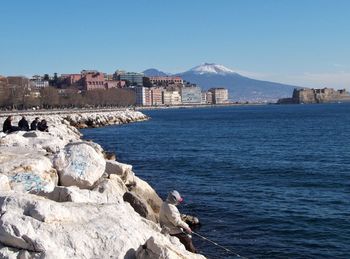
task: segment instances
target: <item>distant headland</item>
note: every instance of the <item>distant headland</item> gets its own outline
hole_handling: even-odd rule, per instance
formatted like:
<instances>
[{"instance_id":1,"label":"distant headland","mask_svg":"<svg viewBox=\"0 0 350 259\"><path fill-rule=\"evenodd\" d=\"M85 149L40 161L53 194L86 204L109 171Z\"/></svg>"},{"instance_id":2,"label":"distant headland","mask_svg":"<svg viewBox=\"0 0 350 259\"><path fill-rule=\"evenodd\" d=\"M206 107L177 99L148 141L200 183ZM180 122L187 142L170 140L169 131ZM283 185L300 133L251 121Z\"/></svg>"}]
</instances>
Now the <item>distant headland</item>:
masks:
<instances>
[{"instance_id":1,"label":"distant headland","mask_svg":"<svg viewBox=\"0 0 350 259\"><path fill-rule=\"evenodd\" d=\"M350 102L350 94L345 89L337 90L331 88L315 89L311 89L305 88L299 89L295 88L293 92L293 96L291 98L287 98L279 99L277 103L280 104L304 104L321 103L344 102Z\"/></svg>"}]
</instances>

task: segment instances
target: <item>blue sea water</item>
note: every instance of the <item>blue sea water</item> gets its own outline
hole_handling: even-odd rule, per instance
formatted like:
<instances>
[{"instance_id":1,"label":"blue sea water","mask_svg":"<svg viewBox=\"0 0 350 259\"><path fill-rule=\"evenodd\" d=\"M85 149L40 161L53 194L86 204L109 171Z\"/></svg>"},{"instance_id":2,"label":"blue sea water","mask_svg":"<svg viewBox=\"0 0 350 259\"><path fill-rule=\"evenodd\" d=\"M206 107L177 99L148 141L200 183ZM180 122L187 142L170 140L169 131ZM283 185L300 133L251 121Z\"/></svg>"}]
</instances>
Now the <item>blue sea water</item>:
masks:
<instances>
[{"instance_id":1,"label":"blue sea water","mask_svg":"<svg viewBox=\"0 0 350 259\"><path fill-rule=\"evenodd\" d=\"M86 139L91 139L99 143L107 150L115 152L119 161L132 164L137 175L149 182L163 199L170 189L176 189L185 197L185 203L180 206L180 211L198 216L203 224L198 233L248 258L350 258L350 104L325 104L323 105L300 105L280 106L276 105L189 109L171 109L143 111L153 119L148 121L119 126L82 130ZM210 258L235 258L224 251L194 236L194 242L201 252Z\"/></svg>"}]
</instances>

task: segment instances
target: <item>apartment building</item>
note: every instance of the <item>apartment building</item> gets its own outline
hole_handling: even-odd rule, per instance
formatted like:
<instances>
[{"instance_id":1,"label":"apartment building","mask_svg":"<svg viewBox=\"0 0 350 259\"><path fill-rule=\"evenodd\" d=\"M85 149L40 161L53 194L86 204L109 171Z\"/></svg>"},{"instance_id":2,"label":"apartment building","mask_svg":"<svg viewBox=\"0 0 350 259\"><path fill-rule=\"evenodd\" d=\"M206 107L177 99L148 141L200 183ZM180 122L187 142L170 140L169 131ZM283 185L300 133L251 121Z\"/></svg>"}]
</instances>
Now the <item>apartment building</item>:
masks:
<instances>
[{"instance_id":1,"label":"apartment building","mask_svg":"<svg viewBox=\"0 0 350 259\"><path fill-rule=\"evenodd\" d=\"M169 91L165 90L167 91L163 91L163 104L166 105L178 105L182 104L181 100L181 96L179 92L177 91Z\"/></svg>"},{"instance_id":2,"label":"apartment building","mask_svg":"<svg viewBox=\"0 0 350 259\"><path fill-rule=\"evenodd\" d=\"M180 84L182 85L184 82L182 78L177 76L157 76L153 77L149 77L152 84L155 85L159 85Z\"/></svg>"},{"instance_id":3,"label":"apartment building","mask_svg":"<svg viewBox=\"0 0 350 259\"><path fill-rule=\"evenodd\" d=\"M164 89L160 87L152 87L151 89L150 87L151 94L150 92L151 98L151 105L156 106L162 105L163 103L163 94Z\"/></svg>"},{"instance_id":4,"label":"apartment building","mask_svg":"<svg viewBox=\"0 0 350 259\"><path fill-rule=\"evenodd\" d=\"M208 90L208 91L212 93L212 96L213 104L223 104L228 102L228 89L224 88L212 88Z\"/></svg>"},{"instance_id":5,"label":"apartment building","mask_svg":"<svg viewBox=\"0 0 350 259\"><path fill-rule=\"evenodd\" d=\"M146 88L146 87L141 86L139 87L135 87L136 99L136 105L141 106L151 106L151 92L150 88Z\"/></svg>"},{"instance_id":6,"label":"apartment building","mask_svg":"<svg viewBox=\"0 0 350 259\"><path fill-rule=\"evenodd\" d=\"M197 86L190 86L188 87L182 87L181 90L181 99L183 104L200 104L202 100L201 88Z\"/></svg>"},{"instance_id":7,"label":"apartment building","mask_svg":"<svg viewBox=\"0 0 350 259\"><path fill-rule=\"evenodd\" d=\"M44 79L43 77L38 75L35 75L30 79L29 84L30 82L30 87L37 88L44 88L49 86L49 81L45 80Z\"/></svg>"},{"instance_id":8,"label":"apartment building","mask_svg":"<svg viewBox=\"0 0 350 259\"><path fill-rule=\"evenodd\" d=\"M118 80L127 81L129 82L131 86L143 86L143 80L144 74L142 73L130 72L126 72L121 70L117 70L114 74L114 80Z\"/></svg>"},{"instance_id":9,"label":"apartment building","mask_svg":"<svg viewBox=\"0 0 350 259\"><path fill-rule=\"evenodd\" d=\"M91 90L102 89L106 89L105 82L104 74L99 72L93 72L89 73L84 73L82 79L82 84L83 90L87 91Z\"/></svg>"}]
</instances>

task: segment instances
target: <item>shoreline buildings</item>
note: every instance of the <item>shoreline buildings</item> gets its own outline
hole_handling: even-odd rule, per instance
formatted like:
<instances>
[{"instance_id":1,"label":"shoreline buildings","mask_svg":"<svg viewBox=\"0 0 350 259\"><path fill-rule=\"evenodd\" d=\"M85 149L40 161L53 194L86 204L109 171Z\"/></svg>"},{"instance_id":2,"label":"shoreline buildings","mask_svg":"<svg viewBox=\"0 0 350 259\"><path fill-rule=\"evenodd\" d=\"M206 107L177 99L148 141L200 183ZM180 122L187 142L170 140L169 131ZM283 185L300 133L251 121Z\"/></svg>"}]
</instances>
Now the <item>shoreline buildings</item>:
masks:
<instances>
[{"instance_id":1,"label":"shoreline buildings","mask_svg":"<svg viewBox=\"0 0 350 259\"><path fill-rule=\"evenodd\" d=\"M157 76L145 77L143 73L129 72L121 70L117 70L112 74L107 74L97 70L83 70L79 73L63 74L59 76L55 73L54 77L50 77L47 74L43 76L35 75L29 80L24 77L11 77L1 78L1 84L13 85L13 81L17 85L24 85L22 80L27 80L29 90L36 93L35 96L40 97L41 90L50 86L59 90L58 93L63 96L71 93L82 94L92 91L106 90L116 88L127 88L129 93L133 93L136 106L165 106L188 105L213 104L223 104L228 103L228 90L224 88L212 88L207 91L203 91L200 87L184 80L178 76ZM17 81L21 78L21 82Z\"/></svg>"}]
</instances>

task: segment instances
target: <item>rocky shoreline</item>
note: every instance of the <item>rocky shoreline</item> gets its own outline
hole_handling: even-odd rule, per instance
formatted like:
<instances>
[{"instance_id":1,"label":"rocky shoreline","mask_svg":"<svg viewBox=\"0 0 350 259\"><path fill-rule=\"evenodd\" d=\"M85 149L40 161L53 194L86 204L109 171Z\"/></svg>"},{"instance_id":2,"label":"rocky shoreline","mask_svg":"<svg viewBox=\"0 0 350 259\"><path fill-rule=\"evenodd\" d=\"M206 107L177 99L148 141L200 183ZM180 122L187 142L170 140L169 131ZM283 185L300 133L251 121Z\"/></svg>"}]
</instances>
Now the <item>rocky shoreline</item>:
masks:
<instances>
[{"instance_id":1,"label":"rocky shoreline","mask_svg":"<svg viewBox=\"0 0 350 259\"><path fill-rule=\"evenodd\" d=\"M206 258L201 255L188 253L178 239L162 233L158 223L158 213L162 201L149 184L136 176L131 166L111 159L97 143L81 140L81 135L77 128L96 127L147 120L147 116L138 111L126 110L93 112L48 113L40 114L48 121L49 132L32 131L28 132L20 131L9 134L0 133L0 258ZM36 115L30 114L27 119L32 120ZM6 118L1 116L0 123Z\"/></svg>"}]
</instances>

